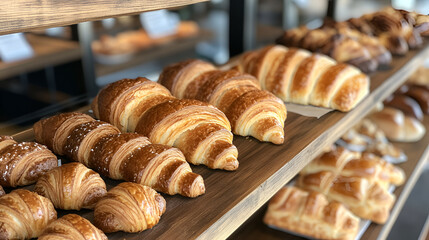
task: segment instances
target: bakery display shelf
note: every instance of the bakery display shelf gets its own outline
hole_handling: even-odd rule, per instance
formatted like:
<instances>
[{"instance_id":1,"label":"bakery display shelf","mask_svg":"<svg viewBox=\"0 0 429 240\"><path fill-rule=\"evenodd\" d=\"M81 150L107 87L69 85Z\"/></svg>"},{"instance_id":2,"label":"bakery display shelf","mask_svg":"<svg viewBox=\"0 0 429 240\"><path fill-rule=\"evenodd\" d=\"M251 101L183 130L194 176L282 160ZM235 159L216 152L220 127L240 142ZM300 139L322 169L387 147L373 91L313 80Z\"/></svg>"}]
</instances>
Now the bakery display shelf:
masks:
<instances>
[{"instance_id":1,"label":"bakery display shelf","mask_svg":"<svg viewBox=\"0 0 429 240\"><path fill-rule=\"evenodd\" d=\"M142 63L169 56L180 54L186 51L192 50L196 45L202 41L210 40L213 36L212 32L208 31L209 30L200 29L197 35L184 38L176 39L172 40L168 42L153 46L138 52L131 57L131 59L123 63L111 65L107 65L98 63L95 66L96 71L96 75L99 77L103 76L126 69L142 64Z\"/></svg>"},{"instance_id":2,"label":"bakery display shelf","mask_svg":"<svg viewBox=\"0 0 429 240\"><path fill-rule=\"evenodd\" d=\"M429 54L429 48L427 43L424 48L414 51L410 51L406 56L395 58L390 70L380 71L372 76L371 85L371 93L355 109L348 113L343 113L336 111L327 114L319 119L306 117L293 113L289 113L285 128L285 143L281 145L275 145L268 143L262 143L250 137L243 137L235 136L234 143L238 147L240 166L236 172L230 172L215 170L210 170L201 166L193 166L194 172L202 175L206 185L206 193L198 198L190 199L179 196L168 196L164 194L167 202L167 208L159 224L152 229L136 234L131 234L120 232L107 235L112 239L169 239L173 237L179 239L225 239L231 234L255 212L259 209L283 186L299 172L308 162L319 154L323 148L333 143L347 130L363 118L377 102L381 101L394 91L419 65ZM15 135L17 140L33 140L32 130ZM92 219L92 212L82 212L83 216ZM119 182L106 180L107 185L111 187Z\"/></svg>"},{"instance_id":3,"label":"bakery display shelf","mask_svg":"<svg viewBox=\"0 0 429 240\"><path fill-rule=\"evenodd\" d=\"M361 239L369 240L376 239L386 239L404 204L415 184L422 172L426 163L429 158L429 130L420 141L416 143L394 143L394 145L404 150L405 153L408 157L408 161L397 165L405 171L407 179L404 185L397 187L393 193L396 197L396 201L391 211L390 217L384 225L372 223L361 237ZM267 208L267 204L258 211L229 238L234 239L262 239L266 240L295 239L303 239L303 238L277 230L271 228L264 224L262 220ZM427 130L429 128L429 116L426 116L423 122Z\"/></svg>"},{"instance_id":4,"label":"bakery display shelf","mask_svg":"<svg viewBox=\"0 0 429 240\"><path fill-rule=\"evenodd\" d=\"M81 57L81 51L78 43L76 42L32 34L26 34L26 37L29 43L32 47L35 55L29 58L13 62L0 62L0 80L20 74L24 72L29 72L41 69L47 66L52 66L61 64L80 59Z\"/></svg>"},{"instance_id":5,"label":"bakery display shelf","mask_svg":"<svg viewBox=\"0 0 429 240\"><path fill-rule=\"evenodd\" d=\"M92 21L112 17L137 14L142 12L183 6L206 1L208 0L159 0L155 1L149 0L103 0L81 1L70 1L48 0L39 1L33 0L18 0L16 1L0 1L0 7L2 15L0 19L0 35L19 32L23 32L34 29L64 26L87 21Z\"/></svg>"}]
</instances>

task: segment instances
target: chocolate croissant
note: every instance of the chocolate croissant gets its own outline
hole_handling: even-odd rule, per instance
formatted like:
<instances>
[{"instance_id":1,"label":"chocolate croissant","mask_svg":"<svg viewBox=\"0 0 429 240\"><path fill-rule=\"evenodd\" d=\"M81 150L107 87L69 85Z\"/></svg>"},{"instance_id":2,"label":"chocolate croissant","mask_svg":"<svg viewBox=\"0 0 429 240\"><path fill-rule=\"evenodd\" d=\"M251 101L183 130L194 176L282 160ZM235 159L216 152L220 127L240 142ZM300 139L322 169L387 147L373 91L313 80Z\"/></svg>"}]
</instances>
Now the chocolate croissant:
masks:
<instances>
[{"instance_id":1,"label":"chocolate croissant","mask_svg":"<svg viewBox=\"0 0 429 240\"><path fill-rule=\"evenodd\" d=\"M80 113L65 113L41 120L34 125L34 129L36 140L43 143L50 141L45 132L54 129L58 132L49 136L61 135L66 143L56 143L60 146L64 146L62 152L74 161L78 161L91 168L103 175L114 179L130 181L150 186L157 190L171 195L180 194L189 197L197 197L205 192L204 181L200 175L193 173L183 154L178 149L159 144L151 144L147 137L134 133L127 133L121 134L117 128L112 125L99 121L97 121L87 115ZM85 118L87 122L78 121ZM62 134L61 130L67 131ZM69 119L64 122L63 119Z\"/></svg>"},{"instance_id":2,"label":"chocolate croissant","mask_svg":"<svg viewBox=\"0 0 429 240\"><path fill-rule=\"evenodd\" d=\"M97 201L107 193L106 186L103 180L99 175L99 174L86 167L80 163L75 162L63 165L48 172L44 175L40 177L35 186L35 192L50 199L56 208L68 210L79 210L82 208L93 209Z\"/></svg>"},{"instance_id":3,"label":"chocolate croissant","mask_svg":"<svg viewBox=\"0 0 429 240\"><path fill-rule=\"evenodd\" d=\"M46 198L28 190L21 189L17 189L8 194L0 197L0 239L29 239L38 237L42 233L46 226L57 218L57 214L51 202Z\"/></svg>"},{"instance_id":4,"label":"chocolate croissant","mask_svg":"<svg viewBox=\"0 0 429 240\"><path fill-rule=\"evenodd\" d=\"M9 136L0 136L0 185L8 187L24 186L36 182L39 177L51 169L55 168L58 164L57 158L47 147L35 142L24 142L18 143Z\"/></svg>"},{"instance_id":5,"label":"chocolate croissant","mask_svg":"<svg viewBox=\"0 0 429 240\"><path fill-rule=\"evenodd\" d=\"M123 131L136 132L148 137L151 142L176 147L182 151L189 162L197 165L202 164L215 169L234 170L238 168L237 149L232 143L231 126L226 116L218 109L206 103L194 100L180 100L172 97L166 88L145 78L125 79L110 84L101 90L92 103L92 107L95 116L103 121L107 121L117 126Z\"/></svg>"},{"instance_id":6,"label":"chocolate croissant","mask_svg":"<svg viewBox=\"0 0 429 240\"><path fill-rule=\"evenodd\" d=\"M107 236L99 229L92 225L90 221L78 215L74 214L68 214L49 224L42 234L38 239L41 240L72 240L108 240Z\"/></svg>"},{"instance_id":7,"label":"chocolate croissant","mask_svg":"<svg viewBox=\"0 0 429 240\"><path fill-rule=\"evenodd\" d=\"M301 104L308 104L336 109L345 112L349 111L355 107L369 92L369 78L357 69L349 65L343 64L338 64L330 58L316 54L311 54L307 51L298 49L289 49L283 46L277 45L271 45L259 50L249 52L243 55L239 61L237 68L242 72L249 73L257 78L262 88L273 93L284 101Z\"/></svg>"},{"instance_id":8,"label":"chocolate croissant","mask_svg":"<svg viewBox=\"0 0 429 240\"><path fill-rule=\"evenodd\" d=\"M166 203L164 198L154 190L149 187L138 184L128 182L124 182L109 190L106 196L96 204L94 212L94 225L107 233L119 231L130 232L139 232L154 227L159 221L161 216L165 211L166 207Z\"/></svg>"},{"instance_id":9,"label":"chocolate croissant","mask_svg":"<svg viewBox=\"0 0 429 240\"><path fill-rule=\"evenodd\" d=\"M257 80L252 76L246 74L242 74L236 70L222 71L218 70L210 63L199 60L190 60L167 66L161 74L158 81L173 93L173 95L179 98L195 99L212 104L225 113L231 124L233 133L243 136L252 136L261 141L268 141L277 144L283 143L284 139L284 123L287 113L283 102L268 91L260 90Z\"/></svg>"}]
</instances>

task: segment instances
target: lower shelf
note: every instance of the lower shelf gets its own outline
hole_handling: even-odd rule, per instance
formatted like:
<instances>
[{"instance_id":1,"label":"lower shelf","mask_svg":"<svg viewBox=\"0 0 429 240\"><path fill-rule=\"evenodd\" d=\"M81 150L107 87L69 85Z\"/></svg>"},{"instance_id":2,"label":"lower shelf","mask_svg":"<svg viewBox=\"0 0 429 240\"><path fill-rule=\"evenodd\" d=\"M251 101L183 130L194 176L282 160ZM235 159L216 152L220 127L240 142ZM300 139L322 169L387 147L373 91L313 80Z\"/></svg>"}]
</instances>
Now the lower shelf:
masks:
<instances>
[{"instance_id":1,"label":"lower shelf","mask_svg":"<svg viewBox=\"0 0 429 240\"><path fill-rule=\"evenodd\" d=\"M400 212L404 204L415 184L421 174L425 164L429 158L429 131L427 131L425 136L418 143L395 143L396 146L404 150L404 151L408 157L408 161L398 165L400 167L404 170L407 177L406 183L400 187L396 188L394 192L397 199L394 206L391 211L391 214L387 222L383 225L372 223L364 234L360 239L386 239ZM260 239L269 240L292 239L305 239L284 232L273 229L264 224L262 220L267 208L267 204L266 204L260 209L239 228L235 233L231 235L229 239ZM424 121L425 128L429 130L429 118L427 115Z\"/></svg>"}]
</instances>

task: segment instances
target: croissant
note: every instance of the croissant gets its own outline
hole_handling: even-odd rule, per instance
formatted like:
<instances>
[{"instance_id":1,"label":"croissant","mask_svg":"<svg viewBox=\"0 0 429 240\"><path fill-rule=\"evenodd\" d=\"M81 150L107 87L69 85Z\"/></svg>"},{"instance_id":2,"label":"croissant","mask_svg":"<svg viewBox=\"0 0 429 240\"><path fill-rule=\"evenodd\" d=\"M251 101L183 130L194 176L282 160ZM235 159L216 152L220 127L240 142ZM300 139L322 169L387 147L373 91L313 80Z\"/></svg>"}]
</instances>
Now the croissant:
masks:
<instances>
[{"instance_id":1,"label":"croissant","mask_svg":"<svg viewBox=\"0 0 429 240\"><path fill-rule=\"evenodd\" d=\"M0 198L0 239L29 239L38 237L42 233L46 226L57 218L57 214L52 204L48 199L33 192L23 189L17 189L8 194L5 195Z\"/></svg>"},{"instance_id":2,"label":"croissant","mask_svg":"<svg viewBox=\"0 0 429 240\"><path fill-rule=\"evenodd\" d=\"M359 218L354 215L343 205L337 202L329 202L323 194L305 191L296 187L287 186L283 188L270 200L267 211L263 220L266 224L271 225L317 239L355 239L359 229Z\"/></svg>"},{"instance_id":3,"label":"croissant","mask_svg":"<svg viewBox=\"0 0 429 240\"><path fill-rule=\"evenodd\" d=\"M40 177L35 186L35 192L50 199L56 208L71 210L79 210L82 208L93 209L97 201L107 193L106 186L103 180L99 175L99 174L87 168L80 163L75 162L66 164L52 170Z\"/></svg>"},{"instance_id":4,"label":"croissant","mask_svg":"<svg viewBox=\"0 0 429 240\"><path fill-rule=\"evenodd\" d=\"M87 115L80 113L64 113L37 122L34 126L34 130L37 141L44 143L49 141L44 132L50 129L56 129L58 131L65 128L70 135L63 137L67 140L67 144L62 144L64 148L63 152L69 156L72 160L81 162L86 166L91 168L103 175L114 179L130 181L150 186L157 190L171 195L180 194L189 197L197 197L205 192L204 181L200 175L193 173L183 154L178 149L159 144L151 144L147 137L134 133L128 133L120 134L118 129L112 125L95 120ZM73 121L73 119L83 119L84 117L88 122ZM67 135L59 132L56 135ZM63 122L62 119L69 119Z\"/></svg>"},{"instance_id":5,"label":"croissant","mask_svg":"<svg viewBox=\"0 0 429 240\"><path fill-rule=\"evenodd\" d=\"M413 117L405 116L403 112L397 109L389 107L385 107L382 111L374 113L367 117L374 122L386 135L388 139L393 141L408 142L414 142L420 140L424 135L426 131L425 126Z\"/></svg>"},{"instance_id":6,"label":"croissant","mask_svg":"<svg viewBox=\"0 0 429 240\"><path fill-rule=\"evenodd\" d=\"M130 232L139 232L154 227L159 221L161 216L165 211L166 207L166 203L164 198L154 190L148 187L138 184L128 182L124 182L109 190L106 196L96 204L94 212L94 224L103 231L107 233L119 231Z\"/></svg>"},{"instance_id":7,"label":"croissant","mask_svg":"<svg viewBox=\"0 0 429 240\"><path fill-rule=\"evenodd\" d=\"M369 92L369 78L354 67L344 64L337 64L332 59L316 54L313 55L304 50L294 49L289 49L279 45L271 45L259 50L253 51L243 55L238 64L237 69L255 76L259 81L262 89L272 92L284 101L302 104L309 104L336 109L344 112L349 111L357 105Z\"/></svg>"},{"instance_id":8,"label":"croissant","mask_svg":"<svg viewBox=\"0 0 429 240\"><path fill-rule=\"evenodd\" d=\"M125 79L110 84L101 90L92 103L92 108L96 117L104 121L109 121L124 131L136 132L148 137L152 143L163 144L179 148L184 154L187 160L194 164L203 164L211 168L217 169L234 170L238 168L237 149L232 143L231 125L225 115L218 109L206 103L194 100L180 100L172 97L166 88L145 78Z\"/></svg>"},{"instance_id":9,"label":"croissant","mask_svg":"<svg viewBox=\"0 0 429 240\"><path fill-rule=\"evenodd\" d=\"M182 98L195 99L209 103L215 106L225 113L231 124L233 133L243 136L252 136L262 141L268 141L277 144L283 143L284 139L284 122L286 118L286 109L282 101L269 92L260 90L257 80L253 76L242 74L236 70L222 71L216 69L212 64L199 60L189 60L165 67L160 76L158 82L170 90L175 97Z\"/></svg>"},{"instance_id":10,"label":"croissant","mask_svg":"<svg viewBox=\"0 0 429 240\"><path fill-rule=\"evenodd\" d=\"M51 169L57 166L58 162L56 157L46 146L33 142L24 142L18 143L8 136L0 136L0 185L8 187L24 186L36 182L39 177Z\"/></svg>"},{"instance_id":11,"label":"croissant","mask_svg":"<svg viewBox=\"0 0 429 240\"><path fill-rule=\"evenodd\" d=\"M390 184L399 185L403 184L405 177L404 173L401 169L390 164L372 154L365 154L361 155L355 152L350 152L343 148L337 148L323 154L314 160L301 171L298 181L298 186L308 190L315 191L325 194L329 200L334 200L342 203L348 207L353 213L360 217L371 220L377 223L384 223L389 216L389 212L394 202L395 198L387 189Z\"/></svg>"},{"instance_id":12,"label":"croissant","mask_svg":"<svg viewBox=\"0 0 429 240\"><path fill-rule=\"evenodd\" d=\"M75 214L68 214L49 224L42 234L38 239L41 240L56 240L60 239L69 240L108 240L107 236L100 230L90 223L91 222L80 216Z\"/></svg>"}]
</instances>

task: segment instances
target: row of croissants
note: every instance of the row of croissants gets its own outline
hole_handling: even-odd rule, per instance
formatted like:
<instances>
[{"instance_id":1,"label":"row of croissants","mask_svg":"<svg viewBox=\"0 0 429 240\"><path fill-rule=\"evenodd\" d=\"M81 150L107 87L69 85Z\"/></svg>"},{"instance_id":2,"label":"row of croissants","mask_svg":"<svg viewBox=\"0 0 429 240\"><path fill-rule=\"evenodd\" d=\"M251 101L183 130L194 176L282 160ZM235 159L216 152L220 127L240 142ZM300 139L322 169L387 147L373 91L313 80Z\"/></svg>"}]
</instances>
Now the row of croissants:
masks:
<instances>
[{"instance_id":1,"label":"row of croissants","mask_svg":"<svg viewBox=\"0 0 429 240\"><path fill-rule=\"evenodd\" d=\"M15 190L0 198L1 239L25 239L37 237L58 239L62 235L96 236L102 240L106 233L118 231L137 232L150 228L157 224L166 208L166 201L156 191L171 195L179 194L186 197L196 197L206 192L203 177L193 172L189 164L204 165L210 168L232 171L238 168L238 150L232 143L233 135L252 136L261 141L283 144L284 138L284 124L287 114L283 100L275 96L274 85L293 101L303 103L296 96L312 99L323 89L317 88L319 81L330 93L323 94L325 106L347 111L354 107L368 91L368 77L350 66L336 64L332 59L298 50L289 50L280 46L269 46L276 55L284 54L285 59L275 65L278 71L284 73L277 83L258 80L261 76L268 81L274 77L269 75L270 69L264 69L273 63L268 50L257 50L266 53L253 59L261 64L260 68L246 59L243 65L250 64L254 68L221 70L202 60L191 60L165 67L157 84L145 78L125 79L109 84L101 90L92 103L94 118L84 113L63 113L40 120L33 127L36 142L18 142L8 136L0 136L0 185L6 187L26 186L35 183L34 192L22 189ZM94 209L94 224L77 215L69 214L57 220L55 208L69 210ZM127 181L107 191L106 185L100 175L113 179ZM73 162L58 166L57 154ZM353 90L349 85L355 85L359 81L366 87ZM306 59L307 64L295 64L296 58ZM340 101L345 93L349 98L342 105ZM122 215L124 211L131 214Z\"/></svg>"},{"instance_id":2,"label":"row of croissants","mask_svg":"<svg viewBox=\"0 0 429 240\"><path fill-rule=\"evenodd\" d=\"M369 78L355 67L343 63L339 64L331 58L303 50L272 45L246 54L227 70L222 70L207 62L200 60L190 60L167 66L161 74L157 83L141 77L134 79L123 79L105 86L94 99L91 105L93 116L81 113L63 113L40 120L33 127L36 142L18 142L8 136L0 136L0 186L11 188L35 184L33 192L23 189L14 190L0 198L0 239L26 239L38 237L42 239L106 239L105 233L120 231L137 232L150 228L157 224L166 209L166 200L157 192L194 198L206 192L203 176L193 172L190 165L204 165L209 168L233 171L239 167L237 147L233 145L233 134L253 137L263 142L282 144L285 138L286 102L324 107L345 111L353 109L369 92ZM94 209L93 223L75 214L69 214L57 219L56 209L73 210ZM107 191L106 184L101 176L124 182ZM59 166L57 155L73 162Z\"/></svg>"}]
</instances>

